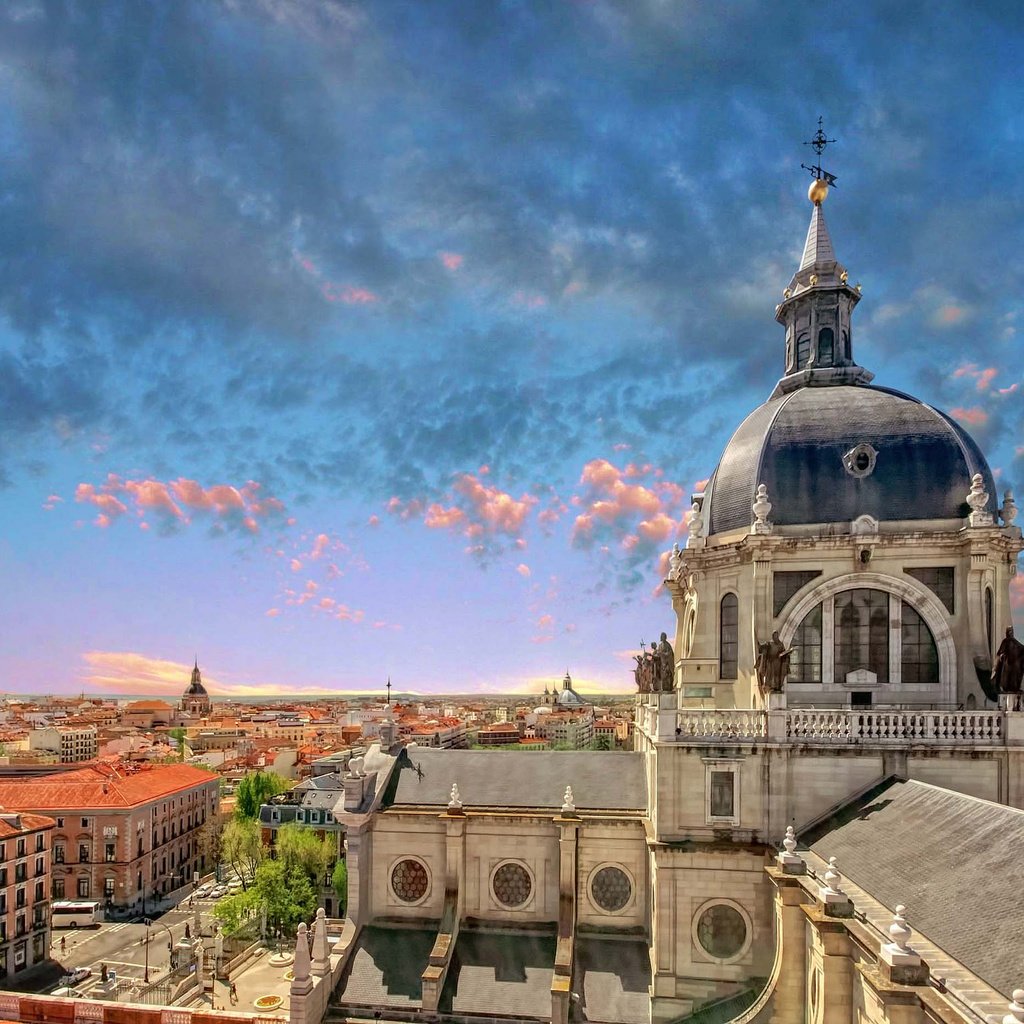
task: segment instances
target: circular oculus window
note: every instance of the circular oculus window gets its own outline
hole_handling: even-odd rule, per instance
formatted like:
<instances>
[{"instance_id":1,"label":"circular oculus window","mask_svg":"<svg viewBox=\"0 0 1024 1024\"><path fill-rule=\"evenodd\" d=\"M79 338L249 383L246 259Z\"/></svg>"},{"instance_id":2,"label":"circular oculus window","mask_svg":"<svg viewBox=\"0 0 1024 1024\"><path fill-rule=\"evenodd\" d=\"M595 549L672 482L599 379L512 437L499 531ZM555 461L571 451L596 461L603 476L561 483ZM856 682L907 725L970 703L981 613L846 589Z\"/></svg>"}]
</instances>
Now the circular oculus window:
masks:
<instances>
[{"instance_id":1,"label":"circular oculus window","mask_svg":"<svg viewBox=\"0 0 1024 1024\"><path fill-rule=\"evenodd\" d=\"M614 866L601 867L595 874L591 884L591 894L594 902L600 909L613 914L623 909L629 902L632 892L632 884L627 874L621 868Z\"/></svg>"},{"instance_id":2,"label":"circular oculus window","mask_svg":"<svg viewBox=\"0 0 1024 1024\"><path fill-rule=\"evenodd\" d=\"M843 462L847 472L856 478L863 478L869 476L875 468L878 452L871 444L863 443L856 446L844 454Z\"/></svg>"},{"instance_id":3,"label":"circular oculus window","mask_svg":"<svg viewBox=\"0 0 1024 1024\"><path fill-rule=\"evenodd\" d=\"M405 859L398 862L394 867L391 874L391 884L393 892L399 900L408 903L416 903L427 895L429 881L426 868L419 861L411 859Z\"/></svg>"},{"instance_id":4,"label":"circular oculus window","mask_svg":"<svg viewBox=\"0 0 1024 1024\"><path fill-rule=\"evenodd\" d=\"M498 902L507 907L514 908L522 906L529 900L532 890L532 882L528 871L523 865L513 862L509 862L502 865L496 870L492 879L492 891Z\"/></svg>"},{"instance_id":5,"label":"circular oculus window","mask_svg":"<svg viewBox=\"0 0 1024 1024\"><path fill-rule=\"evenodd\" d=\"M724 902L707 907L700 915L695 930L698 943L707 954L717 960L730 960L738 956L745 948L748 934L747 924L743 915L734 907Z\"/></svg>"}]
</instances>

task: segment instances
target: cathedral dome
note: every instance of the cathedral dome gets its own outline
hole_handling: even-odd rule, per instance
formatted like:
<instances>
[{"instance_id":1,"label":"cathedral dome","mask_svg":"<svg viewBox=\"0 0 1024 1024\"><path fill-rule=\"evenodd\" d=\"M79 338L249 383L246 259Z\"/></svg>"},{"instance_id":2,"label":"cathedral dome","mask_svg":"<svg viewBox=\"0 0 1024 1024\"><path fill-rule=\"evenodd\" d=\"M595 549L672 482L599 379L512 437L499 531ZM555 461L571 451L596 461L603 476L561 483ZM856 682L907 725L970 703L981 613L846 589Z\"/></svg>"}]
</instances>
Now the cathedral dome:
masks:
<instances>
[{"instance_id":1,"label":"cathedral dome","mask_svg":"<svg viewBox=\"0 0 1024 1024\"><path fill-rule=\"evenodd\" d=\"M827 384L821 387L804 386L773 396L745 419L729 442L709 486L704 515L708 535L749 527L754 519L751 508L759 484L765 484L772 505L771 520L778 525L851 522L866 513L878 520L921 520L965 518L970 511L966 501L973 475L980 472L989 498L987 511L995 512L995 486L989 466L971 436L945 414L901 392L865 384Z\"/></svg>"}]
</instances>

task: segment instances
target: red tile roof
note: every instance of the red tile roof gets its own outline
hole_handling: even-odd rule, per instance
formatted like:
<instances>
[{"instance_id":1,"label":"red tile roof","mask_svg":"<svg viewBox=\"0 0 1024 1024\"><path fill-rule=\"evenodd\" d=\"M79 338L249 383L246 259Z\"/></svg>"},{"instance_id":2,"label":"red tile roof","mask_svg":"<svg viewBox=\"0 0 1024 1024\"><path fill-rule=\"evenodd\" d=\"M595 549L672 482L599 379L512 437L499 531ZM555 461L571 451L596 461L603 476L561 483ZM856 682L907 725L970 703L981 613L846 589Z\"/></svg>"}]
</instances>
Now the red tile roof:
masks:
<instances>
[{"instance_id":1,"label":"red tile roof","mask_svg":"<svg viewBox=\"0 0 1024 1024\"><path fill-rule=\"evenodd\" d=\"M40 815L23 813L16 811L12 811L19 814L22 826L21 830L0 819L0 837L8 838L24 834L27 831L32 831L55 827L54 819ZM9 810L2 807L0 813Z\"/></svg>"},{"instance_id":2,"label":"red tile roof","mask_svg":"<svg viewBox=\"0 0 1024 1024\"><path fill-rule=\"evenodd\" d=\"M185 764L169 765L102 764L64 773L38 778L0 782L0 805L13 809L51 810L74 809L113 809L133 807L149 801L176 794L191 787L218 779L214 773Z\"/></svg>"}]
</instances>

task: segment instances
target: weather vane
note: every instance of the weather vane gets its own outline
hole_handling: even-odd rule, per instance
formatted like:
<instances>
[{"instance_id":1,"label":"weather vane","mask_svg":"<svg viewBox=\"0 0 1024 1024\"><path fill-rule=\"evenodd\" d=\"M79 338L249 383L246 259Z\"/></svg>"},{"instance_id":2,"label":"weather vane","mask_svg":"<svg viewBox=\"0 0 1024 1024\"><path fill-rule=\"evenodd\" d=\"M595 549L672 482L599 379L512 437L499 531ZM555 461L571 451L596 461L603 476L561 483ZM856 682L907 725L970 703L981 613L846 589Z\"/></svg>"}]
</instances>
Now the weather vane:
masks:
<instances>
[{"instance_id":1,"label":"weather vane","mask_svg":"<svg viewBox=\"0 0 1024 1024\"><path fill-rule=\"evenodd\" d=\"M809 171L816 180L823 181L830 187L835 187L836 176L821 168L821 155L830 143L835 143L836 139L827 137L823 129L823 117L818 117L818 129L811 140L802 144L811 146L819 160L816 165L810 166L802 163L801 167Z\"/></svg>"}]
</instances>

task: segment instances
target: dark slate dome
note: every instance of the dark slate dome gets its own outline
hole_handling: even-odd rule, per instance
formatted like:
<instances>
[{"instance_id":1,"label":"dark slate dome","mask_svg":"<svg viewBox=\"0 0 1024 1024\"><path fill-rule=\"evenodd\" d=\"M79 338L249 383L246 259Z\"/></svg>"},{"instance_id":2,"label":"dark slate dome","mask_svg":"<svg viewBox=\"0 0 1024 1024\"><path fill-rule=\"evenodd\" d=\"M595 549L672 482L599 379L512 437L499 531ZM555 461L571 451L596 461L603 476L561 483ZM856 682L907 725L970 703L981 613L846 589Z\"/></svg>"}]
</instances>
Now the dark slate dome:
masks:
<instances>
[{"instance_id":1,"label":"dark slate dome","mask_svg":"<svg viewBox=\"0 0 1024 1024\"><path fill-rule=\"evenodd\" d=\"M990 468L974 440L945 414L901 392L869 385L831 383L824 386L802 386L773 396L744 420L729 442L708 487L703 512L708 535L750 527L757 485L764 483L773 507L769 518L777 525L850 522L866 513L879 520L963 519L970 512L966 499L974 473L981 473L989 499L987 511L996 511L996 491Z\"/></svg>"}]
</instances>

